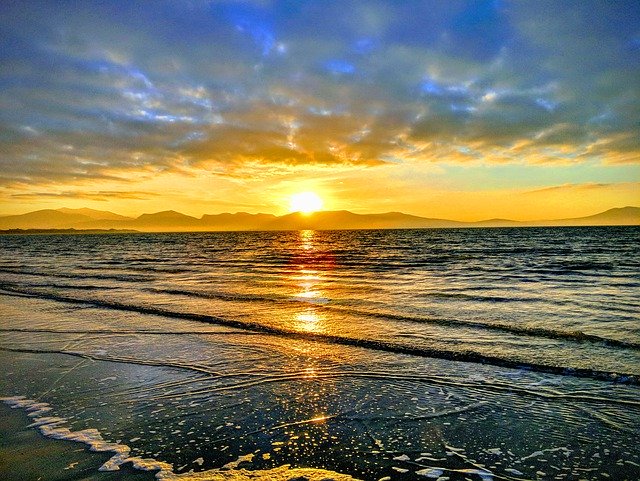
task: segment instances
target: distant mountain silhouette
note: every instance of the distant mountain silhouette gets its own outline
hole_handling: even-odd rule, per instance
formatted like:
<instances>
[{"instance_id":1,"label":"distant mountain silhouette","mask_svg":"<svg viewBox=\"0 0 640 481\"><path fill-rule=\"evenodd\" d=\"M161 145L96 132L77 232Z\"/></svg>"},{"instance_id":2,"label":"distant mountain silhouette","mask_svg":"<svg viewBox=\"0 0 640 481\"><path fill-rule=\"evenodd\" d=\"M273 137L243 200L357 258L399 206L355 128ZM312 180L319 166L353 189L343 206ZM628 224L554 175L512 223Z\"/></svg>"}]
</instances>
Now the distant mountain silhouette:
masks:
<instances>
[{"instance_id":1,"label":"distant mountain silhouette","mask_svg":"<svg viewBox=\"0 0 640 481\"><path fill-rule=\"evenodd\" d=\"M85 208L77 209L61 208L59 209L44 209L20 215L16 215L0 217L0 229L4 230L9 229L64 229L75 228L86 229L85 224L89 224L96 221L109 221L134 220L131 218L106 211L102 211ZM106 227L107 230L112 227Z\"/></svg>"},{"instance_id":2,"label":"distant mountain silhouette","mask_svg":"<svg viewBox=\"0 0 640 481\"><path fill-rule=\"evenodd\" d=\"M381 214L357 214L344 210L342 211L322 211L309 215L298 213L293 213L278 217L265 227L275 230L291 230L314 229L320 230L341 229L371 229L449 227L462 226L460 222L438 219L433 219L420 217L397 212L393 212Z\"/></svg>"},{"instance_id":3,"label":"distant mountain silhouette","mask_svg":"<svg viewBox=\"0 0 640 481\"><path fill-rule=\"evenodd\" d=\"M171 226L171 230L201 230L200 219L171 210L150 214L144 214L132 221L122 221L125 223L133 222L136 229L143 230L153 230L151 231L166 230L166 226Z\"/></svg>"},{"instance_id":4,"label":"distant mountain silhouette","mask_svg":"<svg viewBox=\"0 0 640 481\"><path fill-rule=\"evenodd\" d=\"M51 209L45 209L19 215L0 217L0 229L26 229L31 228L46 229L67 228L73 225L93 220L92 218L82 214L70 213L66 213Z\"/></svg>"},{"instance_id":5,"label":"distant mountain silhouette","mask_svg":"<svg viewBox=\"0 0 640 481\"><path fill-rule=\"evenodd\" d=\"M589 216L580 218L558 220L553 222L564 224L562 223L570 222L574 225L640 225L640 208L628 206L626 207L610 209L604 212Z\"/></svg>"},{"instance_id":6,"label":"distant mountain silhouette","mask_svg":"<svg viewBox=\"0 0 640 481\"><path fill-rule=\"evenodd\" d=\"M463 222L443 219L427 218L396 212L376 214L356 214L345 210L339 211L321 211L310 214L294 213L278 216L267 214L250 214L245 212L204 215L200 219L171 210L142 215L136 218L122 216L111 212L88 209L46 209L19 215L0 217L0 230L19 229L42 229L133 230L150 232L197 231L287 230L374 229L436 228L451 227L483 227L599 225L640 225L640 207L624 207L611 209L601 213L585 217L555 220L546 220L522 222L504 219L492 219L475 222Z\"/></svg>"},{"instance_id":7,"label":"distant mountain silhouette","mask_svg":"<svg viewBox=\"0 0 640 481\"><path fill-rule=\"evenodd\" d=\"M233 214L229 213L225 213L214 215L203 215L200 222L205 230L227 230L231 231L252 230L260 230L277 219L276 215L268 214L251 214L244 212L240 212Z\"/></svg>"},{"instance_id":8,"label":"distant mountain silhouette","mask_svg":"<svg viewBox=\"0 0 640 481\"><path fill-rule=\"evenodd\" d=\"M106 211L97 210L86 208L72 209L68 208L60 208L55 210L59 212L70 214L79 214L84 215L92 219L101 220L125 220L132 218L110 212Z\"/></svg>"}]
</instances>

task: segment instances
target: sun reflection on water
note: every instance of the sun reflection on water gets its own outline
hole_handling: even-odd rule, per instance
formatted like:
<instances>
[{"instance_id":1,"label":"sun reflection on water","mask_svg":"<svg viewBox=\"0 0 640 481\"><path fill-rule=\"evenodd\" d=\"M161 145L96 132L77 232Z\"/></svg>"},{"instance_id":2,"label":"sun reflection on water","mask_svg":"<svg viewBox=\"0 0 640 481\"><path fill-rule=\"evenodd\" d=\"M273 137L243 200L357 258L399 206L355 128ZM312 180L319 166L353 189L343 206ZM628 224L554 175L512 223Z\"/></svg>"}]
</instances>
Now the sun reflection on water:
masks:
<instances>
[{"instance_id":1,"label":"sun reflection on water","mask_svg":"<svg viewBox=\"0 0 640 481\"><path fill-rule=\"evenodd\" d=\"M288 277L292 287L292 298L308 305L303 310L294 314L293 319L293 327L304 332L324 332L324 326L323 317L313 305L326 304L329 300L324 293L322 288L325 282L322 269L326 269L326 256L320 252L317 240L317 233L312 230L303 230L298 233L297 243L293 249L300 254L295 255L292 260L294 270Z\"/></svg>"},{"instance_id":2,"label":"sun reflection on water","mask_svg":"<svg viewBox=\"0 0 640 481\"><path fill-rule=\"evenodd\" d=\"M303 369L303 378L309 379L318 377L317 376L317 372L315 368L315 367L310 366Z\"/></svg>"},{"instance_id":3,"label":"sun reflection on water","mask_svg":"<svg viewBox=\"0 0 640 481\"><path fill-rule=\"evenodd\" d=\"M297 313L295 316L296 323L295 326L296 328L306 332L320 332L324 330L322 328L321 317L311 308L303 312Z\"/></svg>"},{"instance_id":4,"label":"sun reflection on water","mask_svg":"<svg viewBox=\"0 0 640 481\"><path fill-rule=\"evenodd\" d=\"M305 250L314 250L315 248L314 241L315 231L311 230L303 230L299 231L299 235L300 243L301 248Z\"/></svg>"}]
</instances>

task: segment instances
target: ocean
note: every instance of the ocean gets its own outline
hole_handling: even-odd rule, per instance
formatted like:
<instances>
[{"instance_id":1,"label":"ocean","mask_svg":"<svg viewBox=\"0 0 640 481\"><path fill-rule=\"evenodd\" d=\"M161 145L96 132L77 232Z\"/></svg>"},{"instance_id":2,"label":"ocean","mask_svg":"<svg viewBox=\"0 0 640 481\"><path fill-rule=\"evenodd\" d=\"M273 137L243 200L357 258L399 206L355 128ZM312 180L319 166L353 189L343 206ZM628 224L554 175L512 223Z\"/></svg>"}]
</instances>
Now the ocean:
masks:
<instances>
[{"instance_id":1,"label":"ocean","mask_svg":"<svg viewBox=\"0 0 640 481\"><path fill-rule=\"evenodd\" d=\"M640 479L640 227L633 227L526 228L67 235L0 235L0 395L7 405L28 413L33 426L47 437L77 441L113 456L101 466L108 471L131 462L136 469L156 470L160 479L240 479L249 475L266 479L406 479L477 480L556 479L561 480ZM73 479L73 469L44 473L42 479Z\"/></svg>"}]
</instances>

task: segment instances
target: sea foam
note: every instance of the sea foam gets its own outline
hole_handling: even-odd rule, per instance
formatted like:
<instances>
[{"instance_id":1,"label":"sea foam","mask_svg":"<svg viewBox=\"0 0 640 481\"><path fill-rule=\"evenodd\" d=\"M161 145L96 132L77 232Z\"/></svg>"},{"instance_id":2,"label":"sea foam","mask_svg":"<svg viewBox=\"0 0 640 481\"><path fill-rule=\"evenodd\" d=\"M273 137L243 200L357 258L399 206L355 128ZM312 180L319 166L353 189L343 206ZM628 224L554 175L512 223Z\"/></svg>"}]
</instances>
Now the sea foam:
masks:
<instances>
[{"instance_id":1,"label":"sea foam","mask_svg":"<svg viewBox=\"0 0 640 481\"><path fill-rule=\"evenodd\" d=\"M91 451L113 453L113 456L100 467L98 471L117 471L124 463L131 463L134 468L145 471L156 471L155 478L161 481L221 481L268 480L281 481L304 478L310 481L350 481L355 479L350 476L326 470L311 468L291 468L289 464L266 470L254 470L238 469L238 465L253 458L252 454L239 457L237 461L228 463L220 469L213 469L196 473L192 472L175 474L172 464L150 458L131 456L131 448L125 444L109 442L104 439L98 429L91 428L73 432L66 425L68 419L47 415L53 408L47 403L28 399L22 396L0 397L1 400L14 409L22 409L34 420L28 427L37 428L45 437L82 443L87 445Z\"/></svg>"}]
</instances>

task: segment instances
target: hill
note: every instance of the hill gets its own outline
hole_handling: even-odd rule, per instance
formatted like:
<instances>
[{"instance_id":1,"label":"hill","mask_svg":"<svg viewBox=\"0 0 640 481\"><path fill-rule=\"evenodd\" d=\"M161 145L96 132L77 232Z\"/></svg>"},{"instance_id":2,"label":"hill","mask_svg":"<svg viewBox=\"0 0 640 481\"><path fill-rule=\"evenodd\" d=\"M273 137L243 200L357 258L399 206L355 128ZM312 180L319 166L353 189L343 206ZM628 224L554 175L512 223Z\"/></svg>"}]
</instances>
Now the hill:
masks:
<instances>
[{"instance_id":1,"label":"hill","mask_svg":"<svg viewBox=\"0 0 640 481\"><path fill-rule=\"evenodd\" d=\"M27 229L31 228L42 229L68 228L76 224L93 220L92 218L82 214L74 213L66 213L51 209L45 209L18 215L0 217L0 229Z\"/></svg>"},{"instance_id":2,"label":"hill","mask_svg":"<svg viewBox=\"0 0 640 481\"><path fill-rule=\"evenodd\" d=\"M464 222L442 219L421 217L397 212L392 212L377 214L358 214L347 211L321 211L311 214L293 213L280 216L269 214L251 214L244 212L203 215L200 219L171 210L141 215L136 218L122 216L111 212L88 209L46 209L19 215L0 217L0 230L19 229L44 229L119 230L155 232L208 231L280 230L380 229L486 227L619 225L640 225L640 207L624 207L611 209L594 215L577 218L521 222L505 219L492 219L475 222Z\"/></svg>"},{"instance_id":3,"label":"hill","mask_svg":"<svg viewBox=\"0 0 640 481\"><path fill-rule=\"evenodd\" d=\"M83 208L74 209L68 208L55 209L59 212L67 214L77 214L84 215L92 219L101 220L129 220L133 218L120 215L109 211L93 210L95 209Z\"/></svg>"},{"instance_id":4,"label":"hill","mask_svg":"<svg viewBox=\"0 0 640 481\"><path fill-rule=\"evenodd\" d=\"M640 225L640 208L628 206L626 207L609 209L609 210L590 216L580 218L566 219L553 221L557 223L567 223L573 225Z\"/></svg>"}]
</instances>

